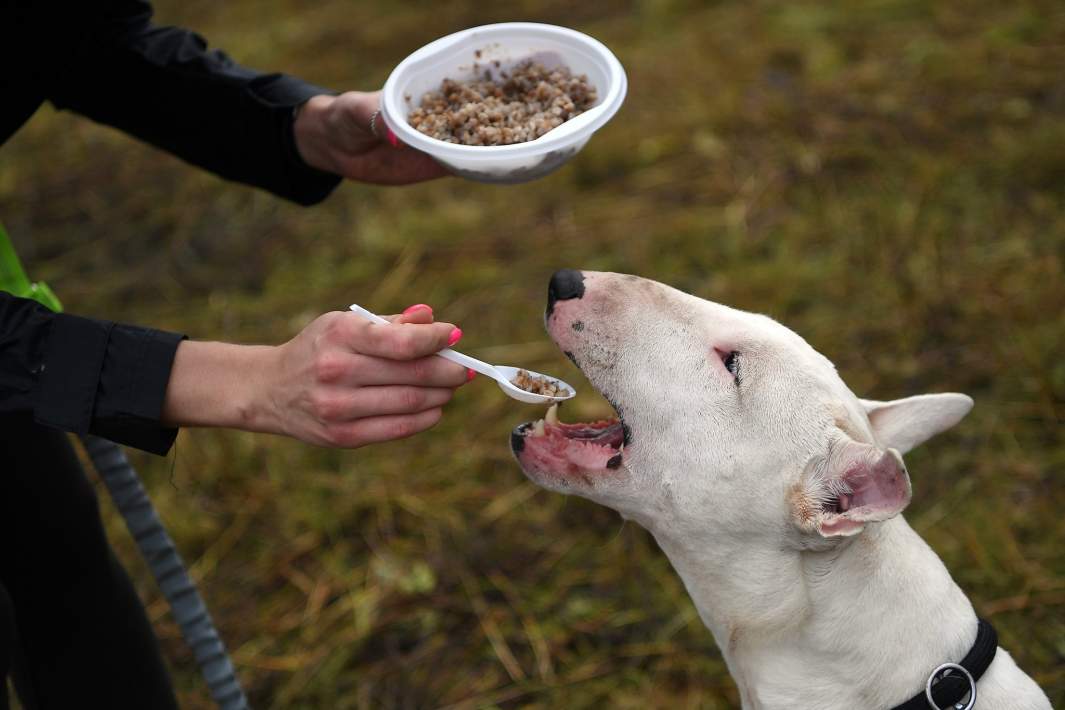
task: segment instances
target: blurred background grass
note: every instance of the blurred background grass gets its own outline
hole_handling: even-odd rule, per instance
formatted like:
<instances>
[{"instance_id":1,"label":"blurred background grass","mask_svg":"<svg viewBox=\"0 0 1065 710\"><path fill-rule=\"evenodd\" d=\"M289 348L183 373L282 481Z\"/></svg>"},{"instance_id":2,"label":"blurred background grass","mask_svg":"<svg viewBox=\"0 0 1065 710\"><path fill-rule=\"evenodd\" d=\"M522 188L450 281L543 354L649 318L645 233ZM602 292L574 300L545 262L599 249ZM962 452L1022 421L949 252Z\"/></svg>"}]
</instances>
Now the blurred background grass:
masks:
<instances>
[{"instance_id":1,"label":"blurred background grass","mask_svg":"<svg viewBox=\"0 0 1065 710\"><path fill-rule=\"evenodd\" d=\"M571 25L606 42L630 72L630 98L615 119L564 170L533 184L502 188L449 180L402 190L348 185L310 211L217 179L87 120L45 108L0 153L0 212L37 278L48 280L72 311L180 330L198 338L278 344L319 313L357 301L385 313L422 301L464 329L463 349L491 361L521 363L577 383L581 393L564 418L582 418L610 412L541 331L546 280L560 266L633 272L740 308L768 313L798 331L835 362L855 392L878 399L951 389L974 395L978 406L958 428L907 456L916 492L907 518L939 553L982 615L996 623L1004 645L1059 705L1065 704L1065 562L1063 558L1065 343L1065 8L1057 1L885 0L855 3L672 0L504 3L309 0L158 1L157 21L192 26L246 65L290 72L337 89L379 87L398 60L439 35L484 22L524 19ZM439 427L415 439L353 452L326 451L275 438L217 431L184 431L168 460L133 454L231 649L255 708L453 707L735 707L739 702L720 655L673 572L647 533L593 504L540 491L524 480L507 449L509 429L536 412L505 398L483 378L461 391ZM112 536L146 598L186 708L211 707L190 655L104 496Z\"/></svg>"}]
</instances>

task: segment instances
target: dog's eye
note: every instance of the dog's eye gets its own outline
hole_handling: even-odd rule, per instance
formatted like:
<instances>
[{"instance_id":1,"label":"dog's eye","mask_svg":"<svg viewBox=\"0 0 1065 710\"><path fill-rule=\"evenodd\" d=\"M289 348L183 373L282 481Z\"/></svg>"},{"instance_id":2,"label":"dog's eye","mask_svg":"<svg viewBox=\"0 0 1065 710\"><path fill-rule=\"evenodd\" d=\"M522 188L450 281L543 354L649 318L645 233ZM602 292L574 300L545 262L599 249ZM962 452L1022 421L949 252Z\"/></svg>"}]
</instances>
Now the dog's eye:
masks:
<instances>
[{"instance_id":1,"label":"dog's eye","mask_svg":"<svg viewBox=\"0 0 1065 710\"><path fill-rule=\"evenodd\" d=\"M738 369L739 354L735 350L722 355L722 361L727 370L733 375L738 385L739 378Z\"/></svg>"}]
</instances>

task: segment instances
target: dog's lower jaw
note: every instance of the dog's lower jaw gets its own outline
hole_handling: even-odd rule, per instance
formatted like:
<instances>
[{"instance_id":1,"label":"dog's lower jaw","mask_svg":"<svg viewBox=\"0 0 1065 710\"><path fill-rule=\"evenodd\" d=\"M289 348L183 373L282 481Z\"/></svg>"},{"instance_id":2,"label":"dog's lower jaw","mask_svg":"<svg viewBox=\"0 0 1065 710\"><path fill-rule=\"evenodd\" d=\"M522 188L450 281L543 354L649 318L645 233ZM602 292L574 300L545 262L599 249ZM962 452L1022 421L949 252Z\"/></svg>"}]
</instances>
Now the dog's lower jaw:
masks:
<instances>
[{"instance_id":1,"label":"dog's lower jaw","mask_svg":"<svg viewBox=\"0 0 1065 710\"><path fill-rule=\"evenodd\" d=\"M960 660L976 639L976 612L937 556L900 516L888 521L869 525L866 531L826 552L779 551L768 554L764 545L720 544L688 540L682 544L656 533L656 539L685 583L703 621L711 629L738 686L745 710L806 707L827 710L895 706L921 691L930 671L943 662ZM1050 710L1049 699L1001 648L979 684L980 707Z\"/></svg>"}]
</instances>

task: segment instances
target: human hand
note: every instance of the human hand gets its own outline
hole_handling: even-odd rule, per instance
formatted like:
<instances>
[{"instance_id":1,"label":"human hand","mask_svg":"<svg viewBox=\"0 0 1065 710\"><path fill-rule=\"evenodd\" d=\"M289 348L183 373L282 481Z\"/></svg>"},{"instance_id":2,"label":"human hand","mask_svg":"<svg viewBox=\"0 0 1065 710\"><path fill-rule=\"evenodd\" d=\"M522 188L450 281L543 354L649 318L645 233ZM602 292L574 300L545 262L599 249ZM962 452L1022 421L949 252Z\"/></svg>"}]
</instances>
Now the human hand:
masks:
<instances>
[{"instance_id":1,"label":"human hand","mask_svg":"<svg viewBox=\"0 0 1065 710\"><path fill-rule=\"evenodd\" d=\"M298 150L306 163L318 169L363 182L392 185L415 183L447 175L447 171L427 155L400 143L378 114L371 128L371 120L379 107L380 91L371 93L349 92L337 96L321 95L313 97L301 107L294 124L294 133Z\"/></svg>"},{"instance_id":2,"label":"human hand","mask_svg":"<svg viewBox=\"0 0 1065 710\"><path fill-rule=\"evenodd\" d=\"M183 341L176 352L163 407L162 422L176 426L214 426L287 435L317 445L348 448L409 436L434 426L442 417L442 406L451 399L456 388L471 380L474 373L433 354L457 342L462 332L450 323L434 323L432 309L420 304L389 318L390 324L373 324L350 312L333 312L320 316L290 341L277 347Z\"/></svg>"},{"instance_id":3,"label":"human hand","mask_svg":"<svg viewBox=\"0 0 1065 710\"><path fill-rule=\"evenodd\" d=\"M319 317L289 342L277 348L276 370L269 405L274 430L314 444L352 448L375 442L403 438L434 426L442 416L442 406L452 398L455 389L471 379L470 371L435 356L436 352L457 342L462 331L449 323L433 323L432 309L424 305L409 307L402 315L389 317L390 325L371 324L351 312L332 312Z\"/></svg>"}]
</instances>

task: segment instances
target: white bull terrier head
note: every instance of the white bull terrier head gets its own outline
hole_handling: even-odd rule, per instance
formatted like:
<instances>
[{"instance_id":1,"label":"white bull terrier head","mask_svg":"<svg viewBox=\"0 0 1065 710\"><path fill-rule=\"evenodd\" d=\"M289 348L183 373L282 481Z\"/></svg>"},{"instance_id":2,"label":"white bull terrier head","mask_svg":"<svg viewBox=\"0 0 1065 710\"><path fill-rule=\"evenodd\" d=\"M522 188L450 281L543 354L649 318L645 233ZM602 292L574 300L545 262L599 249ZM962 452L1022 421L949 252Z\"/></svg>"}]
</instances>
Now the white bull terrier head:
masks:
<instances>
[{"instance_id":1,"label":"white bull terrier head","mask_svg":"<svg viewBox=\"0 0 1065 710\"><path fill-rule=\"evenodd\" d=\"M830 545L834 539L859 533L866 524L897 516L911 500L910 480L900 455L959 421L970 410L973 400L963 394L934 394L887 402L861 400L843 383L832 363L792 331L769 318L706 301L652 281L628 275L563 270L552 277L545 323L550 336L615 408L619 419L590 423L561 423L553 409L543 421L519 425L512 436L512 448L524 472L538 484L556 491L576 494L613 508L649 529L660 539L696 538L724 543L728 538L773 535L779 544L804 549Z\"/></svg>"}]
</instances>

